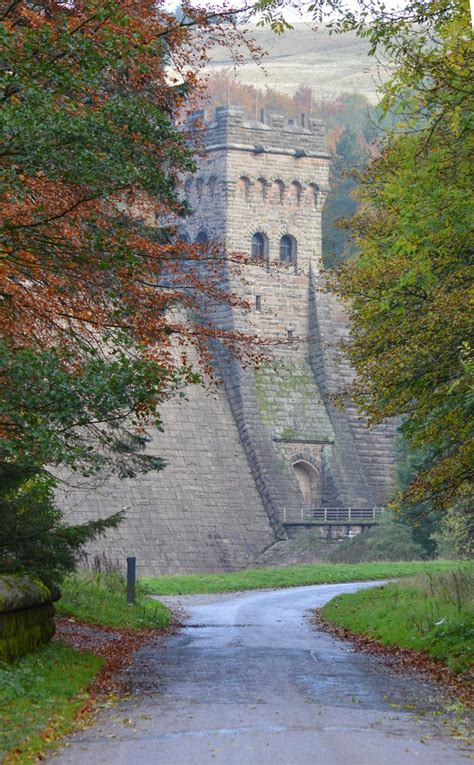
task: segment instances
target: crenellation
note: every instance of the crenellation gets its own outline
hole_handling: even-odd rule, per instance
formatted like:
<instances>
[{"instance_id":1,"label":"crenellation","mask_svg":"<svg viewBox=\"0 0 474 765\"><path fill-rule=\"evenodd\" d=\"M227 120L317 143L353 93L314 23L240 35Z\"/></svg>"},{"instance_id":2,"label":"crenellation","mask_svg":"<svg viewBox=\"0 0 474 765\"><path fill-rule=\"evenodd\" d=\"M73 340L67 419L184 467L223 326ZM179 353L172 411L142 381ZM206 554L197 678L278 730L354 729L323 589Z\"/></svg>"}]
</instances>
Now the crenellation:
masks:
<instances>
[{"instance_id":1,"label":"crenellation","mask_svg":"<svg viewBox=\"0 0 474 765\"><path fill-rule=\"evenodd\" d=\"M302 119L299 124L280 115L260 113L261 120L248 120L240 107L222 106L215 109L214 118L206 122L206 115L202 110L192 113L188 120L188 129L198 129L204 141L208 153L229 148L244 152L251 152L256 155L289 153L294 158L303 158L314 155L328 158L326 147L325 128L323 123L311 117Z\"/></svg>"}]
</instances>

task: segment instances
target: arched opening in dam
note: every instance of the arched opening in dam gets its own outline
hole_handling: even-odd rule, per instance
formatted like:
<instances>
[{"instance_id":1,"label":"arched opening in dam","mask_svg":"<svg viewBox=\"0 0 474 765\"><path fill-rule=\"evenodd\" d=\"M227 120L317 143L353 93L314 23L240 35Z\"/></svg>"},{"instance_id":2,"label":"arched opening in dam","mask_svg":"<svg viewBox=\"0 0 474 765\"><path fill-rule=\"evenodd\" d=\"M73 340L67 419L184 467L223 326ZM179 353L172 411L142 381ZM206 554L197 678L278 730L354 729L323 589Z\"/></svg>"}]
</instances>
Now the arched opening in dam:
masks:
<instances>
[{"instance_id":1,"label":"arched opening in dam","mask_svg":"<svg viewBox=\"0 0 474 765\"><path fill-rule=\"evenodd\" d=\"M302 460L292 464L297 478L300 490L303 496L304 506L308 508L319 506L321 501L321 484L320 475L314 466L307 462Z\"/></svg>"}]
</instances>

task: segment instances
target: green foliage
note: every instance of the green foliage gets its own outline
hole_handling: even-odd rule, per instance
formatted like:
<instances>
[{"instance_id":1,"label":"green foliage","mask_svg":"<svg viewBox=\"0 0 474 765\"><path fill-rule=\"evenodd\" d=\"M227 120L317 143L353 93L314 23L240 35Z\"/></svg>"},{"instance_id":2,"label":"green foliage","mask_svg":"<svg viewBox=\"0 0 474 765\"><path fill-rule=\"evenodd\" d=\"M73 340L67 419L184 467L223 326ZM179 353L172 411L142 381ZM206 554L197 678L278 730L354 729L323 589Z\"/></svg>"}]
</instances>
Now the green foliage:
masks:
<instances>
[{"instance_id":1,"label":"green foliage","mask_svg":"<svg viewBox=\"0 0 474 765\"><path fill-rule=\"evenodd\" d=\"M433 533L438 529L442 513L434 508L431 501L402 504L397 509L397 516L411 528L415 542L421 545L429 557L434 557L436 553L436 544L432 537ZM428 464L430 451L428 448L420 448L415 451L409 448L407 443L400 435L396 441L397 461L397 490L401 492L405 491L416 477L424 465Z\"/></svg>"},{"instance_id":2,"label":"green foliage","mask_svg":"<svg viewBox=\"0 0 474 765\"><path fill-rule=\"evenodd\" d=\"M51 740L49 745L53 745L55 736L67 733L71 729L75 715L87 698L87 687L104 663L103 659L88 653L81 653L53 642L44 649L22 659L15 665L0 665L0 751L7 752L16 749L21 749L21 762L36 762L38 753L43 751L48 742L40 735L46 726L50 726Z\"/></svg>"},{"instance_id":3,"label":"green foliage","mask_svg":"<svg viewBox=\"0 0 474 765\"><path fill-rule=\"evenodd\" d=\"M55 506L53 493L55 480L40 467L6 462L0 464L0 572L5 573L25 572L48 583L57 582L75 568L85 544L93 540L107 529L116 527L122 517L121 513L76 526L67 526L59 509Z\"/></svg>"},{"instance_id":4,"label":"green foliage","mask_svg":"<svg viewBox=\"0 0 474 765\"><path fill-rule=\"evenodd\" d=\"M469 499L461 500L454 506L449 508L439 524L439 529L432 534L432 538L436 545L438 557L448 559L456 558L465 559L470 559L474 558L474 516L472 512L472 504Z\"/></svg>"},{"instance_id":5,"label":"green foliage","mask_svg":"<svg viewBox=\"0 0 474 765\"><path fill-rule=\"evenodd\" d=\"M472 289L472 181L471 158L473 71L472 35L466 1L422 4L427 10L426 23L421 30L405 24L391 43L390 54L397 67L391 80L384 88L383 107L387 113L393 107L399 111L396 127L388 133L382 155L365 170L358 194L362 205L350 224L361 255L338 271L331 286L348 302L353 327L346 351L359 376L348 393L374 425L392 416L402 419L401 431L410 449L427 457L402 497L402 504L431 503L434 510L445 510L459 499L469 497L472 506L472 466L474 462L473 413L473 364L469 338L473 335L469 296Z\"/></svg>"},{"instance_id":6,"label":"green foliage","mask_svg":"<svg viewBox=\"0 0 474 765\"><path fill-rule=\"evenodd\" d=\"M426 562L370 563L348 565L330 563L273 568L249 569L233 573L181 575L156 577L147 577L142 580L148 591L158 595L169 595L242 591L260 589L359 581L412 576L424 572L450 571L456 564L448 561Z\"/></svg>"},{"instance_id":7,"label":"green foliage","mask_svg":"<svg viewBox=\"0 0 474 765\"><path fill-rule=\"evenodd\" d=\"M158 601L150 599L143 585L137 581L136 602L132 607L126 604L126 582L123 576L116 571L97 573L79 571L74 575L65 579L62 585L62 596L57 605L57 609L60 614L74 617L90 623L114 627L145 628L165 628L170 624L171 614L168 608Z\"/></svg>"},{"instance_id":8,"label":"green foliage","mask_svg":"<svg viewBox=\"0 0 474 765\"><path fill-rule=\"evenodd\" d=\"M2 418L9 424L0 430L0 457L9 461L21 457L23 464L31 461L51 465L66 465L86 475L106 470L118 473L120 477L128 477L152 469L161 469L164 465L163 461L140 453L146 442L146 436L137 432L140 421L139 412L133 413L133 406L148 401L151 388L159 389L163 372L150 360L130 359L123 349L117 348L105 356L92 347L83 362L80 375L74 368L75 355L65 350L49 349L40 352L30 349L13 350L7 343L0 341L0 377L3 381L1 401ZM177 386L179 374L168 379L169 391ZM121 422L125 411L131 412L126 424ZM159 415L155 414L155 424L161 428ZM27 456L23 453L27 443Z\"/></svg>"},{"instance_id":9,"label":"green foliage","mask_svg":"<svg viewBox=\"0 0 474 765\"><path fill-rule=\"evenodd\" d=\"M419 576L414 580L390 584L376 589L363 590L356 593L338 596L323 608L323 614L329 621L357 633L361 633L377 640L385 645L394 645L424 651L433 658L443 662L454 672L462 672L471 669L474 661L474 610L473 606L474 572L472 566L457 567L449 572Z\"/></svg>"},{"instance_id":10,"label":"green foliage","mask_svg":"<svg viewBox=\"0 0 474 765\"><path fill-rule=\"evenodd\" d=\"M323 262L326 267L333 267L353 255L355 251L354 243L349 239L347 230L339 223L356 212L358 205L353 193L357 185L356 172L363 169L368 159L368 153L358 135L351 125L354 123L354 116L351 111L347 116L347 126L336 143L336 156L331 165L330 174L330 191L323 209L322 218L322 246ZM366 103L366 114L368 107Z\"/></svg>"},{"instance_id":11,"label":"green foliage","mask_svg":"<svg viewBox=\"0 0 474 765\"><path fill-rule=\"evenodd\" d=\"M338 545L330 558L332 562L359 563L370 561L409 561L422 559L426 556L424 548L414 541L411 529L405 524L399 522L392 513L385 512L381 522L362 533L349 540L345 540Z\"/></svg>"}]
</instances>

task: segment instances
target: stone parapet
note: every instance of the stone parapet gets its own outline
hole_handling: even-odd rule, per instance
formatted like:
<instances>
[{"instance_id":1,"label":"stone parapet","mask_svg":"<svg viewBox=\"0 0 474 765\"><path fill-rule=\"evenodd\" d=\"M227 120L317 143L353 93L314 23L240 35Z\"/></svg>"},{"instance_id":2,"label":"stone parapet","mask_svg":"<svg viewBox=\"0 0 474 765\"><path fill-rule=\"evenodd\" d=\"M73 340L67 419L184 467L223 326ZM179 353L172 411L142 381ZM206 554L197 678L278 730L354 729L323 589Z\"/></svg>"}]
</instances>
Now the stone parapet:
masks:
<instances>
[{"instance_id":1,"label":"stone parapet","mask_svg":"<svg viewBox=\"0 0 474 765\"><path fill-rule=\"evenodd\" d=\"M301 115L299 121L261 110L258 115L259 119L251 120L247 118L241 108L233 106L223 106L216 109L213 118L207 119L204 111L194 112L190 117L190 125L197 131L201 125L204 143L208 151L227 148L246 148L256 154L267 153L283 154L289 152L293 156L301 158L313 154L329 157L326 147L326 132L324 124L319 120L307 115Z\"/></svg>"}]
</instances>

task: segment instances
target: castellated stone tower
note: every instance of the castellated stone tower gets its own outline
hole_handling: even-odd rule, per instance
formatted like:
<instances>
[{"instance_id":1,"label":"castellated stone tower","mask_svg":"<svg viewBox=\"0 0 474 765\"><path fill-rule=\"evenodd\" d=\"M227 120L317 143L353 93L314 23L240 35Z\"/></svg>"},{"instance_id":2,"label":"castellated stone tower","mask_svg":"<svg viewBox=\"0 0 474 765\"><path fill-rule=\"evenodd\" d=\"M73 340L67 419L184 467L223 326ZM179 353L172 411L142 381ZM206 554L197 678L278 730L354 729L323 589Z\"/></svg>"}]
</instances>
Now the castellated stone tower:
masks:
<instances>
[{"instance_id":1,"label":"castellated stone tower","mask_svg":"<svg viewBox=\"0 0 474 765\"><path fill-rule=\"evenodd\" d=\"M245 252L256 262L245 269L244 282L230 273L230 289L241 293L254 307L250 317L234 310L222 319L229 328L255 330L260 337L286 342L276 353L275 362L255 372L244 372L236 365L226 374L226 389L257 485L270 517L280 519L303 507L369 507L385 504L392 479L393 457L393 427L387 426L370 433L354 411L339 412L331 404L330 395L351 379L352 373L337 347L348 328L343 312L335 298L318 290L321 265L321 213L328 187L330 157L326 149L323 123L302 115L299 125L280 116L260 114L260 122L248 122L239 108L223 107L216 109L214 120L205 126L204 138L207 154L196 177L185 186L188 200L195 213L188 233L196 240L208 238L222 242L228 252ZM205 116L200 112L192 117L202 123Z\"/></svg>"},{"instance_id":2,"label":"castellated stone tower","mask_svg":"<svg viewBox=\"0 0 474 765\"><path fill-rule=\"evenodd\" d=\"M209 395L204 388L192 387L186 402L168 402L163 411L164 433L154 433L149 451L167 459L166 470L124 482L111 480L94 491L71 491L66 500L73 521L127 507L127 520L92 550L122 560L128 555L136 555L140 574L227 570L248 566L265 547L286 536L284 522L305 508L340 507L371 508L385 504L393 479L393 425L369 431L355 410L338 410L332 405L330 395L351 379L352 372L336 346L348 329L344 313L334 297L319 290L321 262L321 213L327 191L330 158L326 151L324 127L319 121L302 116L299 125L275 115L251 123L237 107L220 107L210 123L202 113L192 115L192 124L204 125L202 138L207 150L196 175L185 183L186 198L194 212L183 233L193 241L217 240L227 252L247 253L253 260L240 276L230 265L227 271L228 288L248 299L253 308L249 315L238 309L222 308L213 318L222 327L254 332L263 339L283 341L274 350L274 360L257 370L242 369L238 362L216 359L223 384L217 394Z\"/></svg>"}]
</instances>

